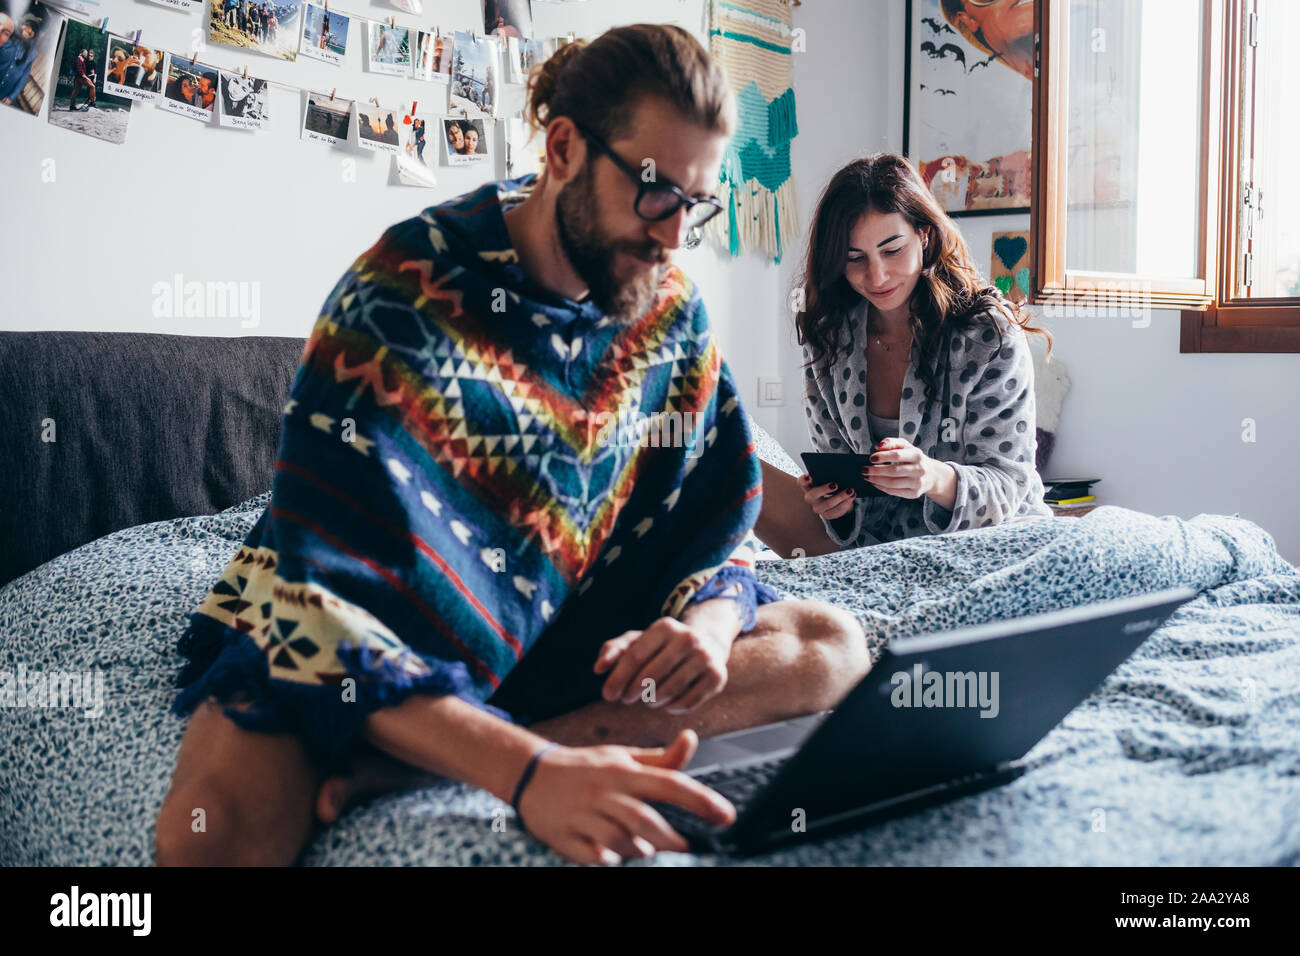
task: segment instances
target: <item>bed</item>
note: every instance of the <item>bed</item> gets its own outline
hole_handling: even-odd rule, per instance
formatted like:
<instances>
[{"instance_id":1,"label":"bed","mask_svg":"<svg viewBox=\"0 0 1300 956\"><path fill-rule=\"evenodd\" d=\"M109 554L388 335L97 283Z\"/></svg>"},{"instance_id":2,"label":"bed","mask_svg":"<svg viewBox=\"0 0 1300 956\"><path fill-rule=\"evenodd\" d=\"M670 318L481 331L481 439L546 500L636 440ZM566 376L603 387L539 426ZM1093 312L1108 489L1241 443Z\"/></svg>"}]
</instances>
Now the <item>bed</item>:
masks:
<instances>
[{"instance_id":1,"label":"bed","mask_svg":"<svg viewBox=\"0 0 1300 956\"><path fill-rule=\"evenodd\" d=\"M819 864L1180 865L1292 865L1300 863L1300 572L1279 556L1267 531L1236 516L1160 517L1104 506L1081 518L1046 518L810 558L758 562L759 577L789 596L820 598L850 610L863 623L873 653L894 639L1184 584L1199 592L1031 752L1027 773L1005 786L853 833L745 860L671 853L635 865ZM0 455L14 464L2 490L14 505L0 519L6 554L0 588L0 675L66 672L103 674L104 712L18 706L12 693L0 709L0 863L7 865L141 865L152 861L153 822L168 785L184 722L168 712L180 658L173 647L185 620L267 504L278 419L303 340L136 335L127 333L0 333L0 404L13 410L0 433ZM562 865L563 861L513 824L493 828L504 804L477 788L445 780L422 790L383 797L350 812L305 848L304 865ZM776 467L798 472L783 449L754 424L760 455ZM48 418L60 427L58 441L35 446Z\"/></svg>"}]
</instances>

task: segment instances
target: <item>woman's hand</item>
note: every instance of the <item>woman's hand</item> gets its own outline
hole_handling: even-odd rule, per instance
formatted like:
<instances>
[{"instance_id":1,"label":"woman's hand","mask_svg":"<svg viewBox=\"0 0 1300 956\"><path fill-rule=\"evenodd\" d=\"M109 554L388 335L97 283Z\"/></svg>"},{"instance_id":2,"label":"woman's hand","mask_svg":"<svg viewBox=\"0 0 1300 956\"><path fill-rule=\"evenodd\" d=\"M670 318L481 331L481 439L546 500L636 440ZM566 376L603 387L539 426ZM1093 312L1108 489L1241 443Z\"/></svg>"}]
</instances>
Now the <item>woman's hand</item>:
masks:
<instances>
[{"instance_id":1,"label":"woman's hand","mask_svg":"<svg viewBox=\"0 0 1300 956\"><path fill-rule=\"evenodd\" d=\"M534 775L525 788L518 805L521 821L533 835L561 855L576 863L619 863L622 859L649 857L659 850L686 852L690 846L647 801L672 804L719 826L735 822L735 809L725 798L679 771L692 758L698 741L694 731L683 730L668 748L642 748L619 746L559 747L539 759Z\"/></svg>"},{"instance_id":2,"label":"woman's hand","mask_svg":"<svg viewBox=\"0 0 1300 956\"><path fill-rule=\"evenodd\" d=\"M903 498L914 499L925 496L950 511L955 501L957 479L956 472L948 463L934 460L904 438L884 438L871 449L872 464L863 468L862 473L866 480L885 493Z\"/></svg>"},{"instance_id":3,"label":"woman's hand","mask_svg":"<svg viewBox=\"0 0 1300 956\"><path fill-rule=\"evenodd\" d=\"M805 501L817 516L830 520L836 519L849 512L852 508L856 499L856 494L852 488L837 491L837 485L833 482L812 487L810 474L804 473L799 476L798 481L803 491Z\"/></svg>"}]
</instances>

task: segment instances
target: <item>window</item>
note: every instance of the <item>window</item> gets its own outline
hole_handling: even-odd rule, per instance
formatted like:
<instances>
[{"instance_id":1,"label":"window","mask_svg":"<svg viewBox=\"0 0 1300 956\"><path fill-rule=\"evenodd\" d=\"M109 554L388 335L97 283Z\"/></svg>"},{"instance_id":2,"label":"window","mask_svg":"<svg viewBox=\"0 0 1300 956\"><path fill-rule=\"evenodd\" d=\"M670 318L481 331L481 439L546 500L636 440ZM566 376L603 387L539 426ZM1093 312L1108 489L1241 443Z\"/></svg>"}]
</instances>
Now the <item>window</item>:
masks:
<instances>
[{"instance_id":1,"label":"window","mask_svg":"<svg viewBox=\"0 0 1300 956\"><path fill-rule=\"evenodd\" d=\"M1032 222L1036 303L1091 309L1182 309L1182 351L1300 351L1300 185L1284 164L1300 147L1300 127L1287 100L1300 85L1300 60L1289 59L1287 47L1300 41L1300 5L1292 0L1040 0L1036 5L1037 55L1034 102L1035 177Z\"/></svg>"}]
</instances>

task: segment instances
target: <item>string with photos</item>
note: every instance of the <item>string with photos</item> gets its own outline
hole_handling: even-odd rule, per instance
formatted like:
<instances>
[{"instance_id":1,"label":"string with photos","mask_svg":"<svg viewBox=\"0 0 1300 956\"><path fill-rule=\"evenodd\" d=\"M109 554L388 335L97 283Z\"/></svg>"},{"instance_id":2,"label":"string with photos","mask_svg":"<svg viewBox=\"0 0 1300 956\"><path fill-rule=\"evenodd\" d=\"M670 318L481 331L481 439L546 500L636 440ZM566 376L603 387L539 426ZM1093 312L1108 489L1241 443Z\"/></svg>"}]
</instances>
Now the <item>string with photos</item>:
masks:
<instances>
[{"instance_id":1,"label":"string with photos","mask_svg":"<svg viewBox=\"0 0 1300 956\"><path fill-rule=\"evenodd\" d=\"M201 46L197 43L187 58L195 67L201 66L227 73L237 73L248 79L248 67L246 63L241 69L223 67L201 61L197 58ZM312 96L327 96L326 92L264 77L256 77L268 85ZM59 10L69 19L97 29L104 34L108 33L109 16L104 17L98 24L79 18L64 10ZM326 0L319 5L327 12L341 13L353 20L362 20L383 25L383 21L336 8L332 12ZM501 38L490 34L479 35L477 30L454 31L471 34L476 43L482 40L489 40L500 46ZM344 95L343 100L351 99L358 102L374 102L380 105L376 97L363 99ZM338 87L334 87L327 94L331 102L337 98ZM142 30L136 29L132 41L139 44ZM434 25L433 32L436 37L442 38L440 26ZM394 16L390 16L388 22L389 27L397 28ZM468 108L463 106L459 110L462 116L469 117ZM571 42L576 39L576 34L571 31L566 37ZM412 102L412 110L414 114L417 100ZM494 121L504 117L485 117ZM450 112L439 115L457 115ZM418 27L407 27L407 29L422 29ZM413 77L420 79L418 72ZM172 56L171 51L163 51Z\"/></svg>"}]
</instances>

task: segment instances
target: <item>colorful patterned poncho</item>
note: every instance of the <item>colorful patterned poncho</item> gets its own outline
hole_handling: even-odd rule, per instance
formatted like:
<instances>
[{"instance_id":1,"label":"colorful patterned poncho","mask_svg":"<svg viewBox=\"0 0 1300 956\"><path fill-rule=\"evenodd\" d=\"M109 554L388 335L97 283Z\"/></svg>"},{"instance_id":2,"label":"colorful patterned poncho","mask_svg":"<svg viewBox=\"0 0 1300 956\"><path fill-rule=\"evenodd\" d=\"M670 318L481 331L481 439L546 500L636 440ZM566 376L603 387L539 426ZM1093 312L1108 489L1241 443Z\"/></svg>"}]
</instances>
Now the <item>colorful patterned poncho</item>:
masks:
<instances>
[{"instance_id":1,"label":"colorful patterned poncho","mask_svg":"<svg viewBox=\"0 0 1300 956\"><path fill-rule=\"evenodd\" d=\"M491 183L393 226L353 264L331 293L305 347L284 414L270 504L191 618L179 648L189 659L174 710L183 715L209 696L244 706L225 713L245 729L297 732L314 758L333 765L359 736L366 714L415 692L456 695L503 718L527 723L598 699L603 676L591 672L600 643L713 596L738 600L745 631L753 627L755 606L781 597L753 578L748 534L761 506L760 466L733 380L720 355L696 287L673 265L653 306L633 321L607 319L594 305L565 299L538 285L521 269L501 212L536 184L533 175Z\"/></svg>"}]
</instances>

